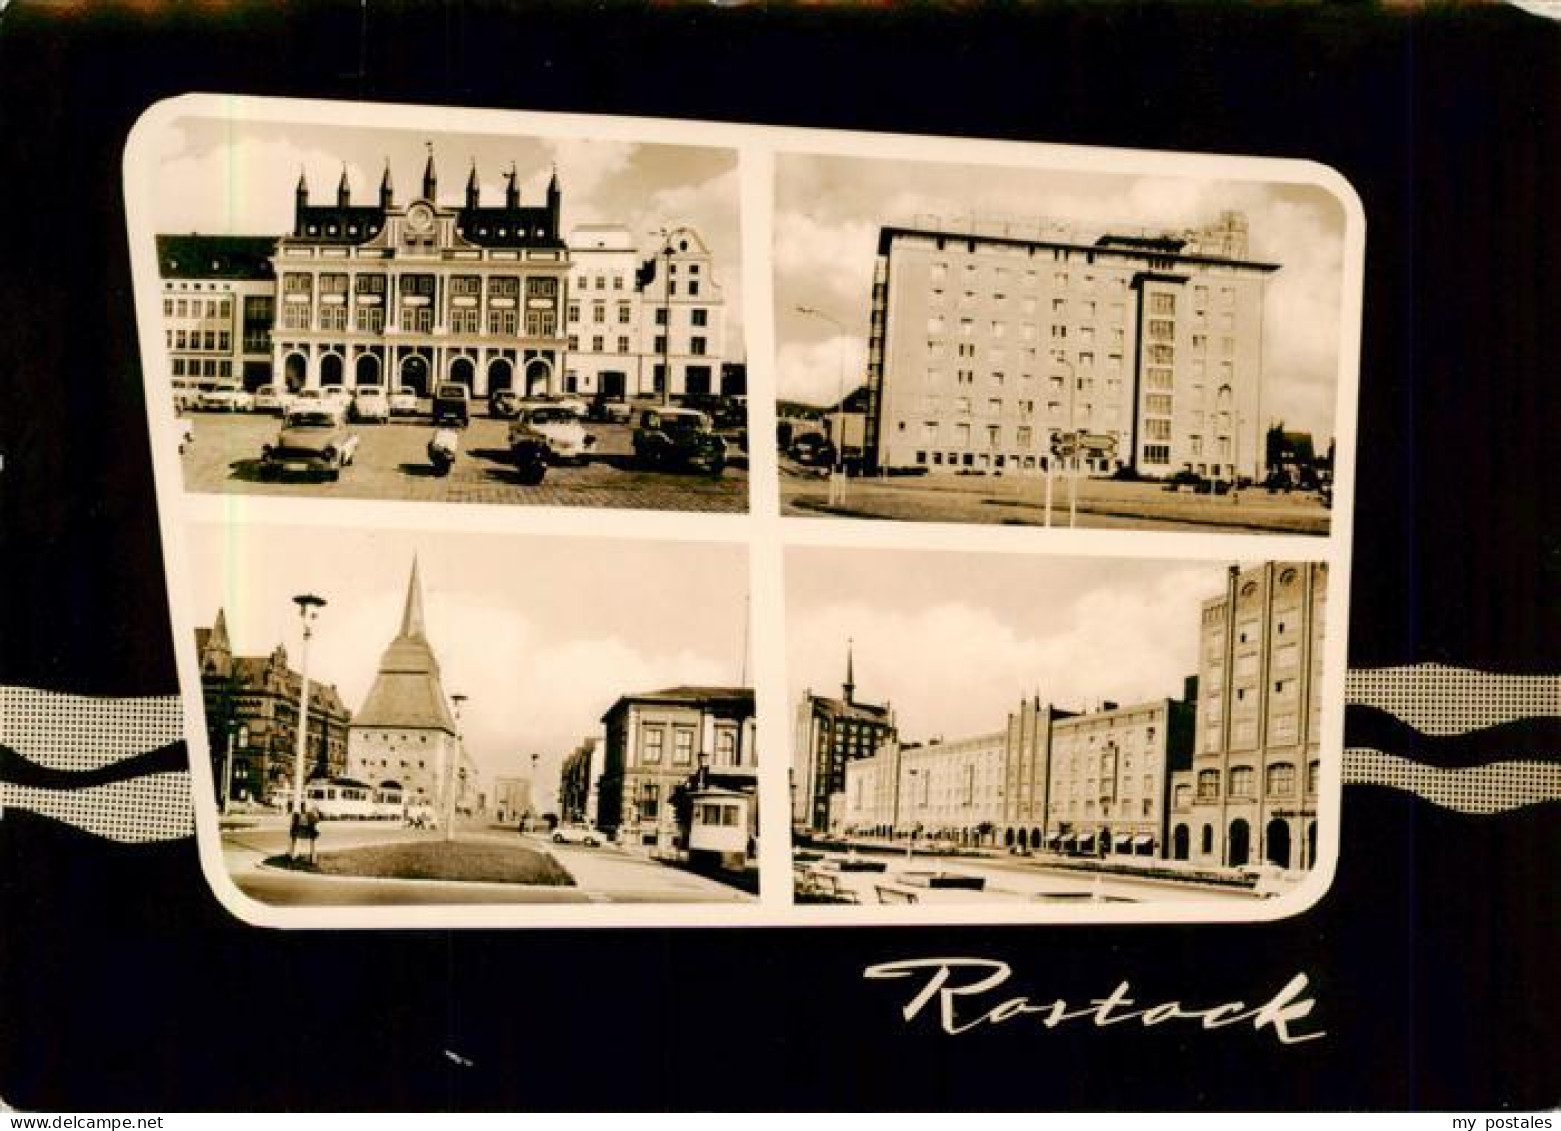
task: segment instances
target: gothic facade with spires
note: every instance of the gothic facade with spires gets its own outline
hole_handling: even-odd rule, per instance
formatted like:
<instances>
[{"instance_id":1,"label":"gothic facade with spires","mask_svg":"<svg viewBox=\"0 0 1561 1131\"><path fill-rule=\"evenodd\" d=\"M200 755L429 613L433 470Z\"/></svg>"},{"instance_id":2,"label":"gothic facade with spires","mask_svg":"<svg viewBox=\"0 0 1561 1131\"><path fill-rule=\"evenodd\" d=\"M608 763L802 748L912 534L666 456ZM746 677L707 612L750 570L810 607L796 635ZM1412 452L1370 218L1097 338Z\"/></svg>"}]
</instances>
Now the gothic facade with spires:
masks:
<instances>
[{"instance_id":1,"label":"gothic facade with spires","mask_svg":"<svg viewBox=\"0 0 1561 1131\"><path fill-rule=\"evenodd\" d=\"M857 702L853 657L848 647L846 674L839 699L805 692L796 712L791 790L793 825L813 831L828 831L830 824L832 797L842 794L846 787L846 766L854 761L871 757L880 745L894 740L897 734L892 707Z\"/></svg>"},{"instance_id":2,"label":"gothic facade with spires","mask_svg":"<svg viewBox=\"0 0 1561 1131\"><path fill-rule=\"evenodd\" d=\"M442 814L446 809L449 789L454 789L456 810L471 811L478 807L477 772L462 742L459 725L442 682L439 663L427 638L419 570L414 560L398 631L383 653L375 680L348 732L347 753L348 776L379 791L393 792L398 788L408 804L435 806Z\"/></svg>"},{"instance_id":3,"label":"gothic facade with spires","mask_svg":"<svg viewBox=\"0 0 1561 1131\"><path fill-rule=\"evenodd\" d=\"M355 204L345 169L332 202L314 203L303 172L295 189L294 228L277 241L274 261L278 295L272 371L290 387L373 384L408 386L427 396L436 381L464 383L476 396L507 388L530 395L561 392L565 341L563 310L570 256L560 231L561 190L555 173L540 204L522 205L516 171L508 172L502 204L482 204L475 165L471 168L459 205L440 202L435 158L430 151L417 193L399 204L388 163L373 202Z\"/></svg>"},{"instance_id":4,"label":"gothic facade with spires","mask_svg":"<svg viewBox=\"0 0 1561 1131\"><path fill-rule=\"evenodd\" d=\"M293 389L372 384L411 388L424 397L442 380L465 384L475 398L508 389L524 397L599 393L627 397L656 394L669 382L672 395L727 393L724 296L711 249L689 225L671 226L647 249L621 224L582 225L566 236L561 226L562 190L555 170L541 200L523 204L516 168L505 173L502 201L483 201L476 165L471 166L458 202L441 200L436 158L430 150L416 192L400 197L388 161L372 197L355 190L344 167L332 196L322 199L301 169L294 191L293 224L285 234L233 236L161 234L157 238L165 336L176 388L284 386Z\"/></svg>"}]
</instances>

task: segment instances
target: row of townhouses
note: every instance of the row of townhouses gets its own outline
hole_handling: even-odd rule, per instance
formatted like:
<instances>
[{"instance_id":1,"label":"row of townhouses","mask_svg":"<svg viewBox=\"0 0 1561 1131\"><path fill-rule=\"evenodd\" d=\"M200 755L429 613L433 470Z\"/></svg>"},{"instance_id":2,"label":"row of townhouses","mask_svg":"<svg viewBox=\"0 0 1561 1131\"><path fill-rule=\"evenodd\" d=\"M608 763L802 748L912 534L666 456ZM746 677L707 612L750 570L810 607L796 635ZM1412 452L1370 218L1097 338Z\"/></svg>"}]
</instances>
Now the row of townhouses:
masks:
<instances>
[{"instance_id":1,"label":"row of townhouses","mask_svg":"<svg viewBox=\"0 0 1561 1131\"><path fill-rule=\"evenodd\" d=\"M945 837L959 842L1096 855L1125 854L1230 866L1266 860L1288 868L1308 868L1316 858L1320 702L1327 579L1325 563L1281 563L1228 571L1223 591L1201 603L1198 672L1186 679L1180 696L1124 705L1108 701L1092 711L1064 710L1034 697L1019 703L1000 728L954 741L909 742L899 736L890 707L857 703L850 666L841 699L806 694L798 708L794 741L793 821L800 829L841 834Z\"/></svg>"}]
</instances>

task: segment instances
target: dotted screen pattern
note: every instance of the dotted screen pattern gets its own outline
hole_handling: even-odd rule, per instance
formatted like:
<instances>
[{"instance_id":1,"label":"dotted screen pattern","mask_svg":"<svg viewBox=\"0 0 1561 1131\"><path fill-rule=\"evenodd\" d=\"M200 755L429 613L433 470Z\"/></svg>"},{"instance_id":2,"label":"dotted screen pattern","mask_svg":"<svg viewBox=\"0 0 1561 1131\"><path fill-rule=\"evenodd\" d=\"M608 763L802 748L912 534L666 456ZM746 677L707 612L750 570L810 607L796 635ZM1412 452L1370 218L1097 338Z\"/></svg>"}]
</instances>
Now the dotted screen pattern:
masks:
<instances>
[{"instance_id":1,"label":"dotted screen pattern","mask_svg":"<svg viewBox=\"0 0 1561 1131\"><path fill-rule=\"evenodd\" d=\"M182 705L178 696L130 698L102 698L71 695L20 686L0 686L0 745L7 746L31 762L50 769L77 772L97 769L134 755L164 747L183 738L184 730Z\"/></svg>"},{"instance_id":2,"label":"dotted screen pattern","mask_svg":"<svg viewBox=\"0 0 1561 1131\"><path fill-rule=\"evenodd\" d=\"M0 781L0 813L9 808L22 809L69 824L94 835L119 842L138 843L176 839L193 835L194 829L190 776L184 771L146 775L128 780L74 790L46 789Z\"/></svg>"},{"instance_id":3,"label":"dotted screen pattern","mask_svg":"<svg viewBox=\"0 0 1561 1131\"><path fill-rule=\"evenodd\" d=\"M1432 663L1410 666L1348 670L1346 677L1346 701L1376 707L1392 714L1427 736L1460 734L1526 718L1561 715L1561 677L1507 675Z\"/></svg>"},{"instance_id":4,"label":"dotted screen pattern","mask_svg":"<svg viewBox=\"0 0 1561 1131\"><path fill-rule=\"evenodd\" d=\"M1502 761L1474 767L1447 769L1432 767L1371 748L1352 748L1345 751L1343 774L1344 781L1381 785L1409 792L1446 809L1477 815L1497 813L1554 800L1561 800L1561 763L1533 761Z\"/></svg>"}]
</instances>

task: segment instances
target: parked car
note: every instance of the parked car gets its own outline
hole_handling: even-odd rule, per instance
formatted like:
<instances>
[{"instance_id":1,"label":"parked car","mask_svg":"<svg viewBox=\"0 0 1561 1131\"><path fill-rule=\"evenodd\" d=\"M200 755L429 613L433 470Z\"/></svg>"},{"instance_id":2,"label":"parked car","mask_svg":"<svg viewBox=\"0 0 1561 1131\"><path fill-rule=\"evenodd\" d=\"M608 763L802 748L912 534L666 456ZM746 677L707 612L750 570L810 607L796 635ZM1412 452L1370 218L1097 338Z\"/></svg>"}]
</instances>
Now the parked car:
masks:
<instances>
[{"instance_id":1,"label":"parked car","mask_svg":"<svg viewBox=\"0 0 1561 1131\"><path fill-rule=\"evenodd\" d=\"M689 409L659 408L644 411L632 438L636 460L645 466L669 469L685 468L705 471L718 476L725 467L727 452L725 442L714 432L710 419L705 413Z\"/></svg>"},{"instance_id":2,"label":"parked car","mask_svg":"<svg viewBox=\"0 0 1561 1131\"><path fill-rule=\"evenodd\" d=\"M589 420L603 422L626 423L632 418L632 409L623 396L598 392L593 399L586 414Z\"/></svg>"},{"instance_id":3,"label":"parked car","mask_svg":"<svg viewBox=\"0 0 1561 1131\"><path fill-rule=\"evenodd\" d=\"M333 481L340 478L341 470L352 463L359 440L347 429L343 411L333 403L297 404L288 410L275 443L262 448L262 471L269 477L291 472L319 475Z\"/></svg>"},{"instance_id":4,"label":"parked car","mask_svg":"<svg viewBox=\"0 0 1561 1131\"><path fill-rule=\"evenodd\" d=\"M344 413L349 412L352 404L352 393L344 386L340 385L322 386L321 391L322 398L342 409Z\"/></svg>"},{"instance_id":5,"label":"parked car","mask_svg":"<svg viewBox=\"0 0 1561 1131\"><path fill-rule=\"evenodd\" d=\"M418 412L419 400L416 390L408 386L397 386L390 391L388 399L390 411L393 415L414 415Z\"/></svg>"},{"instance_id":6,"label":"parked car","mask_svg":"<svg viewBox=\"0 0 1561 1131\"><path fill-rule=\"evenodd\" d=\"M444 382L436 387L433 399L432 416L434 424L447 423L460 427L466 427L470 418L470 397L468 388L464 385L456 382Z\"/></svg>"},{"instance_id":7,"label":"parked car","mask_svg":"<svg viewBox=\"0 0 1561 1131\"><path fill-rule=\"evenodd\" d=\"M511 389L506 388L497 390L490 394L489 401L489 414L494 417L504 419L513 419L519 411L519 396Z\"/></svg>"},{"instance_id":8,"label":"parked car","mask_svg":"<svg viewBox=\"0 0 1561 1131\"><path fill-rule=\"evenodd\" d=\"M390 405L386 388L381 385L360 385L354 390L351 408L351 415L354 420L361 422L388 422L390 415Z\"/></svg>"},{"instance_id":9,"label":"parked car","mask_svg":"<svg viewBox=\"0 0 1561 1131\"><path fill-rule=\"evenodd\" d=\"M225 411L229 412L248 411L253 407L253 397L243 390L233 386L216 386L200 393L198 407L204 411Z\"/></svg>"},{"instance_id":10,"label":"parked car","mask_svg":"<svg viewBox=\"0 0 1561 1131\"><path fill-rule=\"evenodd\" d=\"M805 466L826 467L833 465L835 461L835 449L833 444L820 433L810 433L793 440L787 454L795 461Z\"/></svg>"},{"instance_id":11,"label":"parked car","mask_svg":"<svg viewBox=\"0 0 1561 1131\"><path fill-rule=\"evenodd\" d=\"M560 406L548 404L523 408L509 427L509 445L513 451L527 443L541 443L545 449L548 460L555 463L568 461L585 462L595 444L595 437L586 432L580 417L576 413Z\"/></svg>"},{"instance_id":12,"label":"parked car","mask_svg":"<svg viewBox=\"0 0 1561 1131\"><path fill-rule=\"evenodd\" d=\"M555 406L567 409L583 419L588 415L589 405L580 396L566 395L548 398L549 402Z\"/></svg>"},{"instance_id":13,"label":"parked car","mask_svg":"<svg viewBox=\"0 0 1561 1131\"><path fill-rule=\"evenodd\" d=\"M554 843L563 844L578 844L590 847L597 847L607 843L609 838L600 830L588 826L568 825L559 825L552 831L551 838Z\"/></svg>"},{"instance_id":14,"label":"parked car","mask_svg":"<svg viewBox=\"0 0 1561 1131\"><path fill-rule=\"evenodd\" d=\"M253 411L271 413L280 415L284 413L289 398L285 397L279 386L271 384L258 387L253 395Z\"/></svg>"}]
</instances>

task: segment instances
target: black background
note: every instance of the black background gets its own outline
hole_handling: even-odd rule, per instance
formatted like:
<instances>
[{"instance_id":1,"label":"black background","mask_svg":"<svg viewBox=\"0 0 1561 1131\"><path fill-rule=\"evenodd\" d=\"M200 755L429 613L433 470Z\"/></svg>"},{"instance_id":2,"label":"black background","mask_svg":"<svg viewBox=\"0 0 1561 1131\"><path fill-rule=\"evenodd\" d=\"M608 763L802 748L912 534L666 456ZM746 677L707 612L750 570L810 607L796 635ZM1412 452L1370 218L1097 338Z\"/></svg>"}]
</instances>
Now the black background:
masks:
<instances>
[{"instance_id":1,"label":"black background","mask_svg":"<svg viewBox=\"0 0 1561 1131\"><path fill-rule=\"evenodd\" d=\"M0 22L0 683L115 695L176 693L140 381L122 199L122 147L135 118L163 96L208 91L661 116L1309 158L1335 167L1359 190L1369 223L1350 651L1352 667L1432 660L1510 671L1556 670L1561 527L1554 461L1561 402L1555 359L1561 232L1549 213L1561 196L1561 31L1514 9L1062 4L1031 8L826 9L450 4L393 5L11 6ZM1377 787L1346 787L1340 878L1317 909L1286 923L1247 926L353 933L259 931L233 920L210 896L191 841L134 848L97 841L14 810L0 824L0 1097L30 1108L1182 1108L1537 1107L1561 1101L1558 978L1561 932L1556 803L1493 818L1460 817ZM1299 970L1312 976L1325 1040L1287 1048L1251 1030L1004 1028L950 1038L898 1018L902 986L862 980L867 964L941 953L1007 959L1033 997L1088 999L1129 978L1145 1001L1264 999Z\"/></svg>"}]
</instances>

